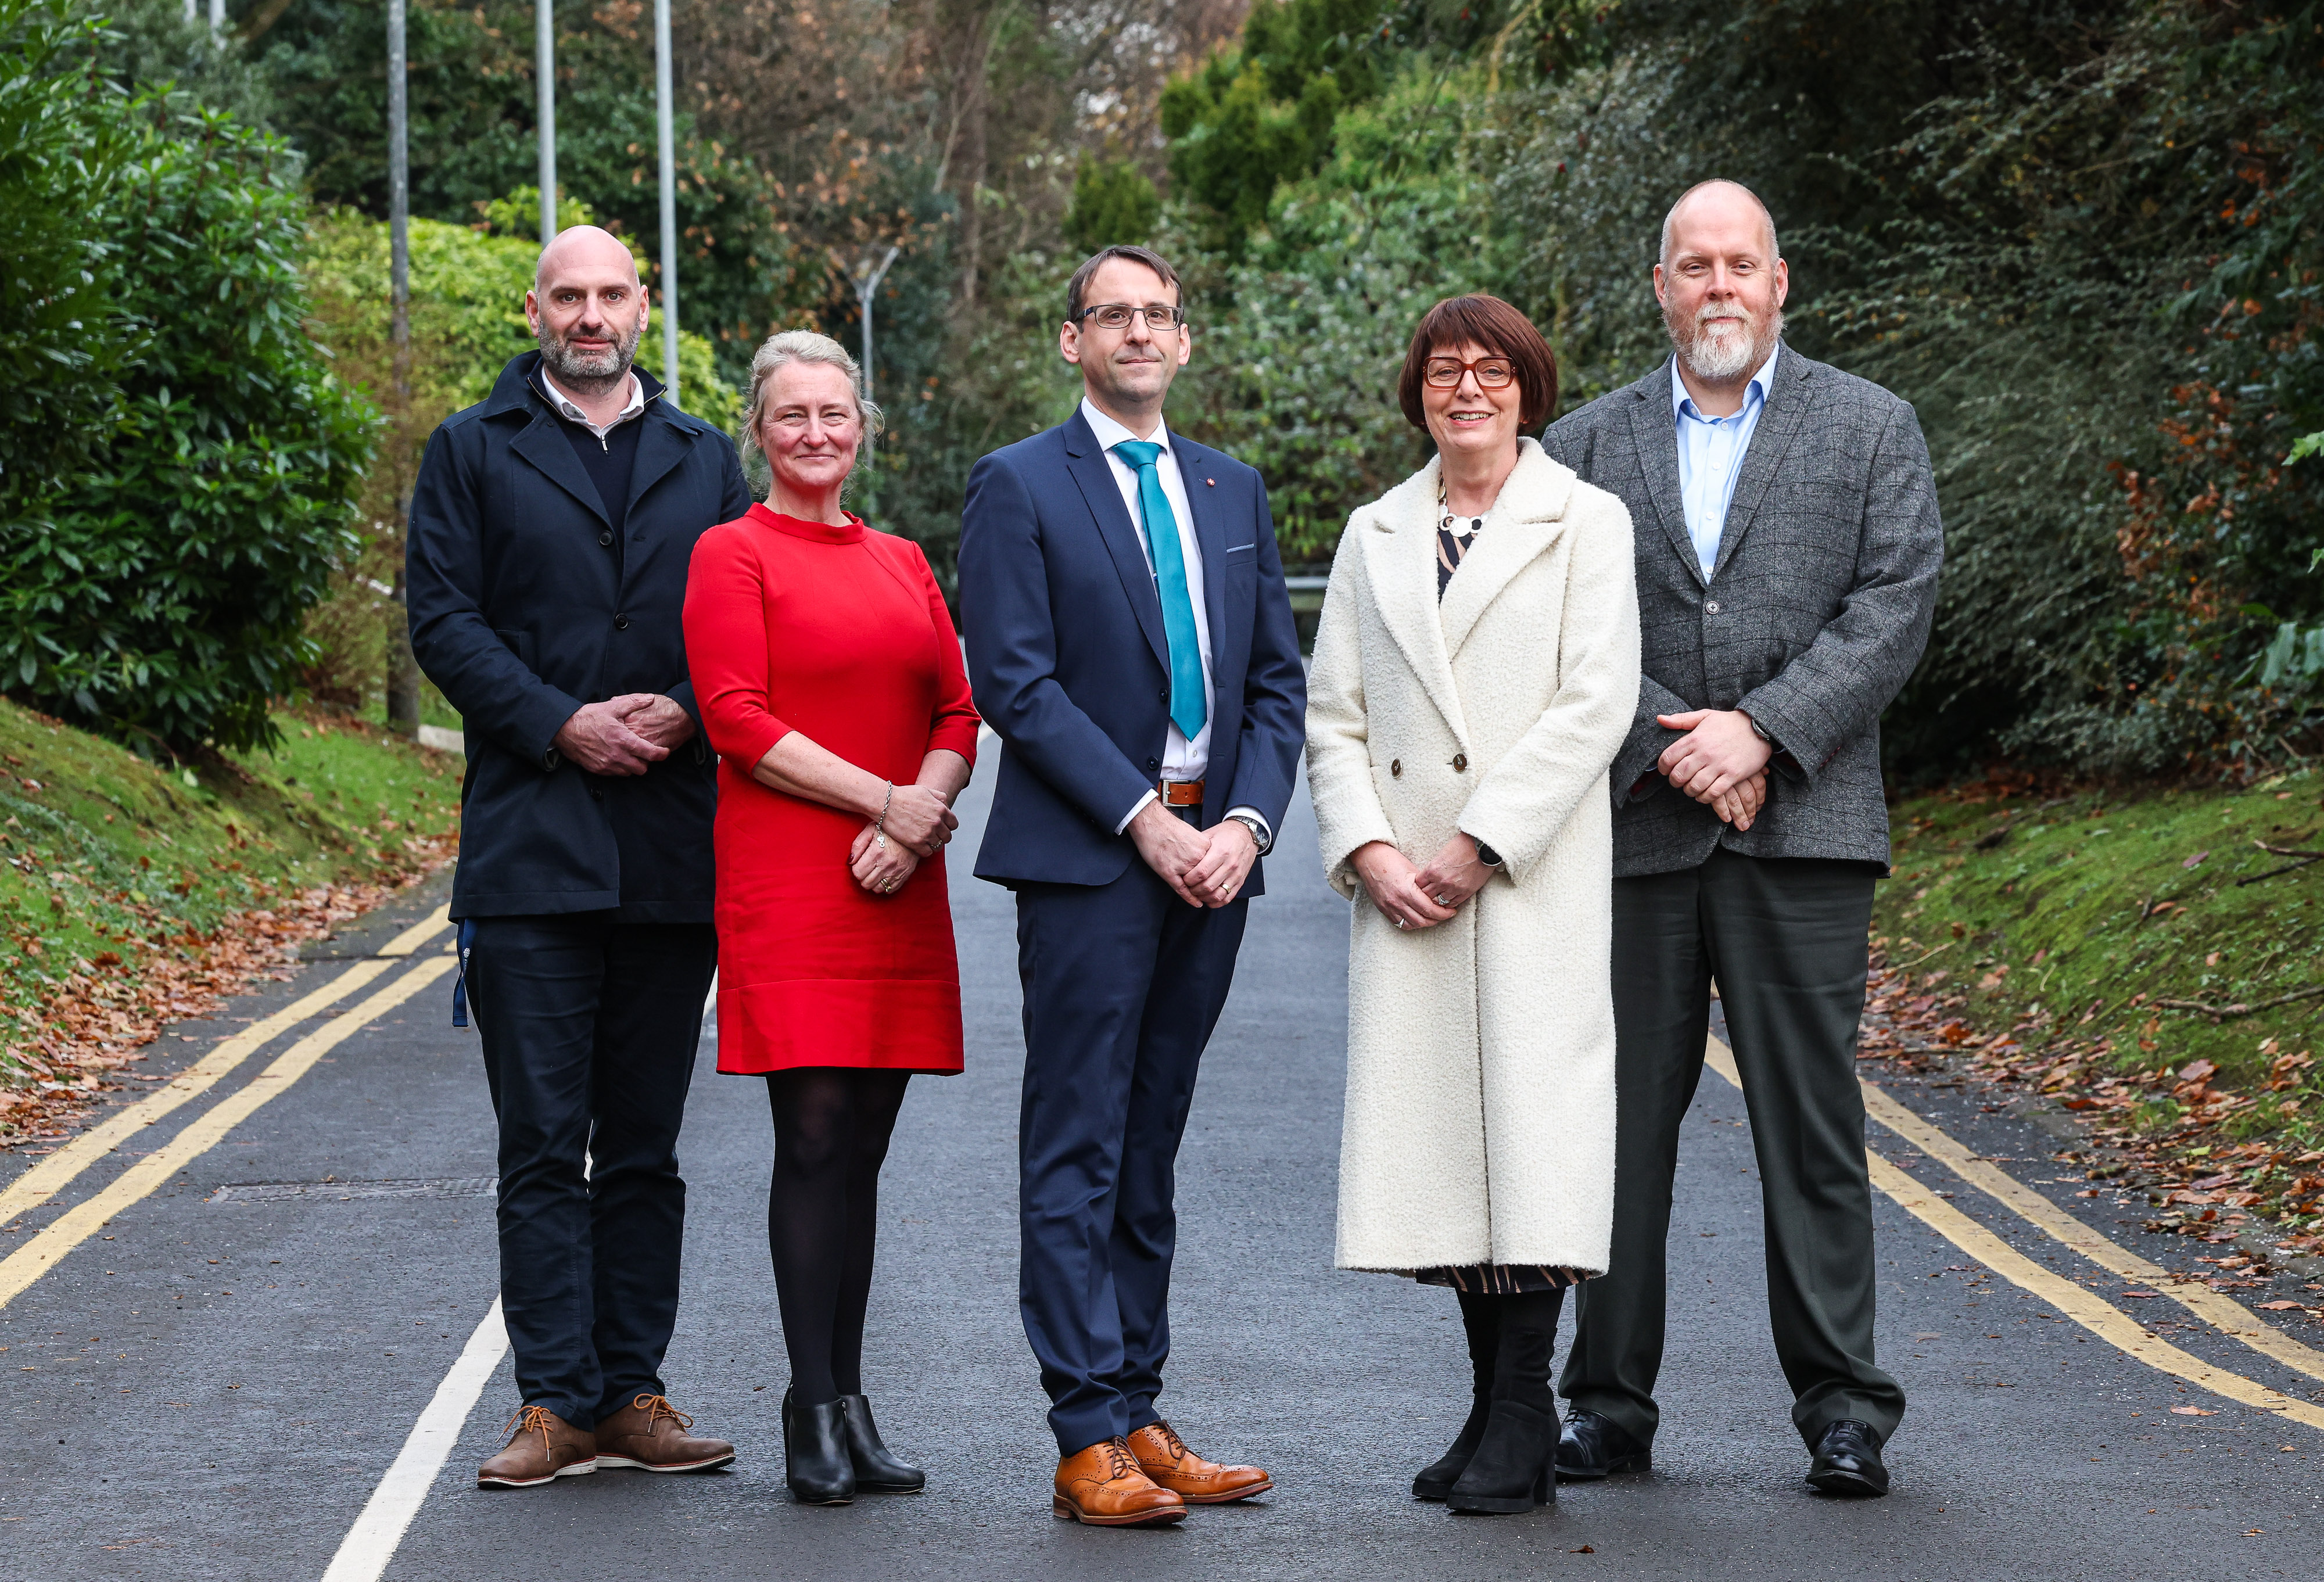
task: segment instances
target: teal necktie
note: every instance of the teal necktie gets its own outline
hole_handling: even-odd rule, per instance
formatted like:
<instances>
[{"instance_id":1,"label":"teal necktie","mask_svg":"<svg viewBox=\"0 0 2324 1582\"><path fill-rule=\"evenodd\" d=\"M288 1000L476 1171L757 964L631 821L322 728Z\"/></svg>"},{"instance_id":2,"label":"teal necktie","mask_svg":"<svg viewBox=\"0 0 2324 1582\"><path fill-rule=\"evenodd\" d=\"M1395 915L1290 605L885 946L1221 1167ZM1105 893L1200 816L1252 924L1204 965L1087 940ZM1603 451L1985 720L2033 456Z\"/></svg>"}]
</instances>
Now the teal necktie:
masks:
<instances>
[{"instance_id":1,"label":"teal necktie","mask_svg":"<svg viewBox=\"0 0 2324 1582\"><path fill-rule=\"evenodd\" d=\"M1206 719L1202 658L1178 528L1158 475L1157 461L1163 446L1152 441L1123 440L1111 447L1137 470L1140 513L1157 583L1170 662L1170 720L1190 742L1200 733Z\"/></svg>"}]
</instances>

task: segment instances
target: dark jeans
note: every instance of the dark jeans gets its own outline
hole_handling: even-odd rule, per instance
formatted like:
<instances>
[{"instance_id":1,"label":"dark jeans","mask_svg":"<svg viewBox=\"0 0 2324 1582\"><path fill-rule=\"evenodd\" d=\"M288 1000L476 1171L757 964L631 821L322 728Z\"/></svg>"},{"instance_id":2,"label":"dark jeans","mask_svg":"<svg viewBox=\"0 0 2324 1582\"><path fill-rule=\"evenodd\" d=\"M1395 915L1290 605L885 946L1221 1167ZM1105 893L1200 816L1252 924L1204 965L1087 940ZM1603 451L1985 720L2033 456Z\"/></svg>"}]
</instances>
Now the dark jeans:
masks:
<instances>
[{"instance_id":1,"label":"dark jeans","mask_svg":"<svg viewBox=\"0 0 2324 1582\"><path fill-rule=\"evenodd\" d=\"M1775 1347L1794 1397L1794 1423L1811 1446L1835 1420L1856 1419L1886 1439L1905 1408L1902 1388L1874 1364L1875 1263L1862 1100L1853 1061L1867 978L1867 938L1877 870L1863 863L1748 857L1720 848L1699 869L1614 881L1612 968L1618 1036L1616 1186L1610 1270L1579 1289L1576 1335L1560 1384L1572 1406L1602 1414L1643 1443L1652 1440L1659 1418L1653 1393L1665 1347L1665 1254L1681 1124L1702 1073L1708 1030L1710 982L1716 978L1748 1111L1762 1187L1768 1298Z\"/></svg>"},{"instance_id":2,"label":"dark jeans","mask_svg":"<svg viewBox=\"0 0 2324 1582\"><path fill-rule=\"evenodd\" d=\"M498 1221L504 1313L521 1398L586 1429L642 1393L663 1393L659 1370L677 1312L685 1197L675 1150L716 954L711 924L622 924L609 913L479 917L468 970L471 999L500 1129Z\"/></svg>"},{"instance_id":3,"label":"dark jeans","mask_svg":"<svg viewBox=\"0 0 2324 1582\"><path fill-rule=\"evenodd\" d=\"M1022 884L1016 888L1026 1046L1020 1125L1021 1316L1052 1404L1048 1418L1063 1456L1151 1423L1168 1347L1167 1292L1176 1238L1175 1165L1202 1053L1226 999L1250 904L1244 898L1218 910L1192 908L1139 860L1106 887Z\"/></svg>"}]
</instances>

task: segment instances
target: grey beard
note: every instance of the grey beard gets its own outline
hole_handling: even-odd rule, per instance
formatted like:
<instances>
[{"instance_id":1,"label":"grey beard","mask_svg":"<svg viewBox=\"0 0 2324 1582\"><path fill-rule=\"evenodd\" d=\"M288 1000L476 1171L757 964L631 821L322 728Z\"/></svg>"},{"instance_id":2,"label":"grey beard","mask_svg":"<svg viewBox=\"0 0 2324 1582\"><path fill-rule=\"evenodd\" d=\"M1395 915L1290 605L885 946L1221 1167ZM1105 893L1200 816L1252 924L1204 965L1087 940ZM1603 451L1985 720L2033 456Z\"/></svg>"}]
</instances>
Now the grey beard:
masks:
<instances>
[{"instance_id":1,"label":"grey beard","mask_svg":"<svg viewBox=\"0 0 2324 1582\"><path fill-rule=\"evenodd\" d=\"M1763 333L1728 337L1713 337L1701 321L1688 327L1688 333L1682 336L1677 326L1671 326L1671 339L1687 371L1706 381L1720 384L1738 378L1759 366L1781 333L1783 319L1780 308L1772 315ZM1749 319L1729 320L1749 327Z\"/></svg>"},{"instance_id":2,"label":"grey beard","mask_svg":"<svg viewBox=\"0 0 2324 1582\"><path fill-rule=\"evenodd\" d=\"M605 391L629 373L644 328L641 322L611 351L587 355L575 353L567 342L556 337L544 325L538 336L544 368L560 383L581 392Z\"/></svg>"}]
</instances>

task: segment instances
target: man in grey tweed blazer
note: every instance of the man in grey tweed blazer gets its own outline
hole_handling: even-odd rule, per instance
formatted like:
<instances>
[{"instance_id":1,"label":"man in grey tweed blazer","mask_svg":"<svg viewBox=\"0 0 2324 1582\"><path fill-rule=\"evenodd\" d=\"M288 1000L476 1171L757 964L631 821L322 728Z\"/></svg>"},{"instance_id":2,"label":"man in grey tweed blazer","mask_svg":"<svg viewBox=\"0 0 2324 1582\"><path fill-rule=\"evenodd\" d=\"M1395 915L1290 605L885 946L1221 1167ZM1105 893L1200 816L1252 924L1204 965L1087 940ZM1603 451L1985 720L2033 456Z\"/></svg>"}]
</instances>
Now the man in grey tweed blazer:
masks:
<instances>
[{"instance_id":1,"label":"man in grey tweed blazer","mask_svg":"<svg viewBox=\"0 0 2324 1582\"><path fill-rule=\"evenodd\" d=\"M1903 1415L1904 1393L1874 1360L1875 1280L1863 1108L1853 1064L1874 885L1889 858L1877 722L1917 663L1930 626L1943 542L1928 455L1912 408L1880 388L1803 357L1780 342L1787 276L1766 209L1746 188L1716 180L1685 193L1666 218L1655 281L1676 354L1647 376L1558 420L1543 437L1547 454L1625 501L1634 523L1645 674L1636 722L1614 767L1613 978L1618 1037L1616 1201L1610 1271L1580 1289L1576 1339L1560 1384L1572 1407L1557 1456L1560 1475L1585 1478L1645 1467L1659 1416L1653 1394L1665 1342L1665 1255L1680 1125L1702 1072L1714 978L1748 1106L1762 1182L1772 1329L1816 1488L1830 1494L1886 1494L1889 1477L1879 1451Z\"/></svg>"}]
</instances>

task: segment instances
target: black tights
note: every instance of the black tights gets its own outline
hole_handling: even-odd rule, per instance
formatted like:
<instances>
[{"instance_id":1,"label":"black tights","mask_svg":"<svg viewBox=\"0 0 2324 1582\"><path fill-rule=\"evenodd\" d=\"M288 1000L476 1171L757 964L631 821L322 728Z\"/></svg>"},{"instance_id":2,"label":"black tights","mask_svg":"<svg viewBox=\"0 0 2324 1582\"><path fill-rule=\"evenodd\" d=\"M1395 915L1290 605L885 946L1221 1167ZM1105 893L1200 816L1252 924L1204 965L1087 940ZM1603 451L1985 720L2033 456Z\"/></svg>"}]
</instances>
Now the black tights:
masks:
<instances>
[{"instance_id":1,"label":"black tights","mask_svg":"<svg viewBox=\"0 0 2324 1582\"><path fill-rule=\"evenodd\" d=\"M875 1250L877 1181L909 1076L909 1072L820 1067L790 1069L767 1075L777 1144L768 1212L769 1238L796 1404L815 1405L860 1393L862 1336Z\"/></svg>"}]
</instances>

